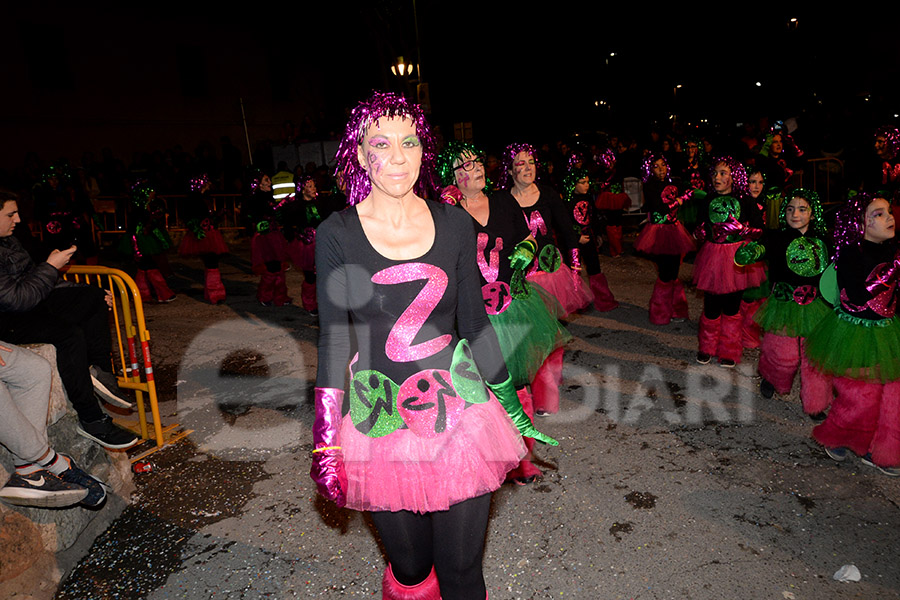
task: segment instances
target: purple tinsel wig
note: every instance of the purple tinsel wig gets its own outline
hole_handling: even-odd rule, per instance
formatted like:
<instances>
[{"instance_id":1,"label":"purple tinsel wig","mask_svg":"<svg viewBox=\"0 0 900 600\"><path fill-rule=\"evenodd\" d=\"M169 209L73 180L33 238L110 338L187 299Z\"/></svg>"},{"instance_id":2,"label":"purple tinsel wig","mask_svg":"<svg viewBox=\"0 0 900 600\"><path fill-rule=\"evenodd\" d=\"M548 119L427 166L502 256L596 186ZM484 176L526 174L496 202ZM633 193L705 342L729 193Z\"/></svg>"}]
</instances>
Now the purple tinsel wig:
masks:
<instances>
[{"instance_id":1,"label":"purple tinsel wig","mask_svg":"<svg viewBox=\"0 0 900 600\"><path fill-rule=\"evenodd\" d=\"M535 149L532 145L525 143L514 143L508 145L503 151L501 164L500 183L500 188L509 188L512 184L512 178L511 173L515 157L522 152L526 152L534 158L537 166L537 154Z\"/></svg>"},{"instance_id":2,"label":"purple tinsel wig","mask_svg":"<svg viewBox=\"0 0 900 600\"><path fill-rule=\"evenodd\" d=\"M190 185L190 190L193 192L200 192L201 188L206 184L211 183L209 176L205 173L203 173L194 178L191 179L189 183Z\"/></svg>"},{"instance_id":3,"label":"purple tinsel wig","mask_svg":"<svg viewBox=\"0 0 900 600\"><path fill-rule=\"evenodd\" d=\"M437 188L434 170L435 154L435 142L421 106L408 100L400 95L387 92L374 92L367 100L361 102L352 111L336 155L336 164L335 175L347 194L347 204L351 206L357 204L368 196L371 191L371 182L365 168L359 164L358 150L369 127L378 123L379 118L393 118L398 117L411 120L415 124L416 132L422 146L423 153L419 177L415 187L415 193L425 198L433 195Z\"/></svg>"},{"instance_id":4,"label":"purple tinsel wig","mask_svg":"<svg viewBox=\"0 0 900 600\"><path fill-rule=\"evenodd\" d=\"M254 166L250 166L247 171L248 186L251 193L255 193L258 189L262 179L265 174L262 170Z\"/></svg>"},{"instance_id":5,"label":"purple tinsel wig","mask_svg":"<svg viewBox=\"0 0 900 600\"><path fill-rule=\"evenodd\" d=\"M669 182L671 181L671 170L667 160L663 154L650 154L644 161L642 165L642 182L646 183L655 176L653 172L653 164L658 160L663 160L667 170L664 181Z\"/></svg>"},{"instance_id":6,"label":"purple tinsel wig","mask_svg":"<svg viewBox=\"0 0 900 600\"><path fill-rule=\"evenodd\" d=\"M888 152L891 160L897 157L898 151L900 151L900 132L898 129L891 127L881 127L875 131L875 137L883 137L885 140Z\"/></svg>"},{"instance_id":7,"label":"purple tinsel wig","mask_svg":"<svg viewBox=\"0 0 900 600\"><path fill-rule=\"evenodd\" d=\"M835 214L834 241L834 258L836 262L841 250L853 246L859 246L865 235L865 219L867 208L879 195L868 193L859 193L849 199L846 204Z\"/></svg>"},{"instance_id":8,"label":"purple tinsel wig","mask_svg":"<svg viewBox=\"0 0 900 600\"><path fill-rule=\"evenodd\" d=\"M714 181L717 166L723 163L730 168L732 177L732 196L746 196L749 194L748 187L748 177L744 166L730 155L723 155L713 159L709 173L710 182Z\"/></svg>"},{"instance_id":9,"label":"purple tinsel wig","mask_svg":"<svg viewBox=\"0 0 900 600\"><path fill-rule=\"evenodd\" d=\"M295 186L296 198L302 199L303 190L307 183L311 181L315 181L315 177L312 175L303 175L295 179Z\"/></svg>"}]
</instances>

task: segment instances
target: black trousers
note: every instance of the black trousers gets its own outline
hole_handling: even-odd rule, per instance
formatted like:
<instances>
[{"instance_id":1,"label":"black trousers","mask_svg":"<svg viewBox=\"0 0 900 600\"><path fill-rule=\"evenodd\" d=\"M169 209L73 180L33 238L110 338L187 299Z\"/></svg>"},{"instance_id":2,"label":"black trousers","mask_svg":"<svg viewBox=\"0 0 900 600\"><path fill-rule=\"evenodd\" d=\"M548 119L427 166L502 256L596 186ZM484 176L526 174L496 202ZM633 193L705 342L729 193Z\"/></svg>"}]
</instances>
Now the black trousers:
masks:
<instances>
[{"instance_id":1,"label":"black trousers","mask_svg":"<svg viewBox=\"0 0 900 600\"><path fill-rule=\"evenodd\" d=\"M490 493L452 505L447 511L420 514L408 511L370 513L383 544L395 578L403 585L414 585L424 580L434 565L440 586L442 600L461 600L485 597L486 593L482 570L483 551L490 507Z\"/></svg>"},{"instance_id":2,"label":"black trousers","mask_svg":"<svg viewBox=\"0 0 900 600\"><path fill-rule=\"evenodd\" d=\"M105 291L98 286L82 286L55 288L47 299L30 311L19 313L7 313L0 317L0 340L15 344L36 343L47 343L55 345L57 367L67 394L80 419L86 422L96 421L104 415L94 394L89 372L89 365L95 365L105 370L110 368L111 345Z\"/></svg>"}]
</instances>

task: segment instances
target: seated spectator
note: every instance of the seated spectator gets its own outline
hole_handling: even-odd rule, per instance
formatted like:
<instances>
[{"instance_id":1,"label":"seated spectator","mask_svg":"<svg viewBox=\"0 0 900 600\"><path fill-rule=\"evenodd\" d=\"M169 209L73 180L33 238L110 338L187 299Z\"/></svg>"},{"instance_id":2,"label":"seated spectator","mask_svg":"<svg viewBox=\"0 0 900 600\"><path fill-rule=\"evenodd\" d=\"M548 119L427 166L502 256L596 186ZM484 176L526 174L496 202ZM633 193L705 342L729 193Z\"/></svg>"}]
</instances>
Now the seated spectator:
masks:
<instances>
[{"instance_id":1,"label":"seated spectator","mask_svg":"<svg viewBox=\"0 0 900 600\"><path fill-rule=\"evenodd\" d=\"M110 417L104 413L94 395L95 391L105 401L131 407L130 403L119 397L117 380L111 371L111 345L107 312L112 300L112 295L98 287L76 284L60 279L60 271L69 261L76 248L52 251L45 262L36 265L12 234L19 221L17 195L0 189L0 337L14 344L31 343L48 343L56 346L58 370L68 396L79 417L78 433L110 449L125 449L139 442L134 434L115 425Z\"/></svg>"},{"instance_id":2,"label":"seated spectator","mask_svg":"<svg viewBox=\"0 0 900 600\"><path fill-rule=\"evenodd\" d=\"M32 352L0 341L0 415L0 443L12 453L16 471L0 490L0 498L13 505L40 507L64 507L79 504L91 508L99 507L105 502L106 492L102 483L79 468L70 457L56 452L48 443L46 425L50 395L51 367L47 361Z\"/></svg>"}]
</instances>

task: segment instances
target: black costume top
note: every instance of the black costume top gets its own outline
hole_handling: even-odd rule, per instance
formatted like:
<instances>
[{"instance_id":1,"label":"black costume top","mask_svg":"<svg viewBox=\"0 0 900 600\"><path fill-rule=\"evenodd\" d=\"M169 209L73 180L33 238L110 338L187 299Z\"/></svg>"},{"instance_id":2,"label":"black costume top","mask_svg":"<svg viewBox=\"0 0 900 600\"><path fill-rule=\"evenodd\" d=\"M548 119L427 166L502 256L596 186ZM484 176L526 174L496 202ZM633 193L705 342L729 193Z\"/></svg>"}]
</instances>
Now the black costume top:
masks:
<instances>
[{"instance_id":1,"label":"black costume top","mask_svg":"<svg viewBox=\"0 0 900 600\"><path fill-rule=\"evenodd\" d=\"M395 261L384 257L371 246L364 232L355 206L333 214L318 228L316 244L316 267L319 279L318 293L320 328L317 386L343 389L346 369L353 345L358 353L352 368L355 373L373 369L400 384L415 373L431 369L449 369L459 338L468 340L482 376L489 382L498 383L508 378L496 335L485 312L475 257L476 243L471 218L457 207L427 201L435 227L435 237L431 248L419 258Z\"/></svg>"}]
</instances>

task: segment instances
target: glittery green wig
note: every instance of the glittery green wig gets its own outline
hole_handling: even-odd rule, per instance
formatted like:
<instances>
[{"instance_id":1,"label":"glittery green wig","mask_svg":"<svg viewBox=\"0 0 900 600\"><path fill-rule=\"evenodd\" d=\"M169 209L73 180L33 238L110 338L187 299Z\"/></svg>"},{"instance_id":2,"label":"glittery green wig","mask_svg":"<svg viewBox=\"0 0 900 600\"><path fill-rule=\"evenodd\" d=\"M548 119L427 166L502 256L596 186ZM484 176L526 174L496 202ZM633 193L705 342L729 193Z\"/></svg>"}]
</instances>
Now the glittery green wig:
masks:
<instances>
[{"instance_id":1,"label":"glittery green wig","mask_svg":"<svg viewBox=\"0 0 900 600\"><path fill-rule=\"evenodd\" d=\"M786 219L786 210L790 202L794 198L800 198L807 201L810 207L811 215L809 226L810 230L820 236L826 235L826 226L823 215L823 211L818 194L814 191L802 188L798 188L786 194L781 206L779 217L780 229L785 230L789 228Z\"/></svg>"}]
</instances>

